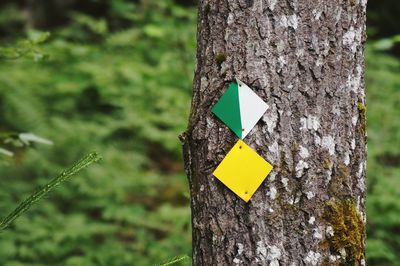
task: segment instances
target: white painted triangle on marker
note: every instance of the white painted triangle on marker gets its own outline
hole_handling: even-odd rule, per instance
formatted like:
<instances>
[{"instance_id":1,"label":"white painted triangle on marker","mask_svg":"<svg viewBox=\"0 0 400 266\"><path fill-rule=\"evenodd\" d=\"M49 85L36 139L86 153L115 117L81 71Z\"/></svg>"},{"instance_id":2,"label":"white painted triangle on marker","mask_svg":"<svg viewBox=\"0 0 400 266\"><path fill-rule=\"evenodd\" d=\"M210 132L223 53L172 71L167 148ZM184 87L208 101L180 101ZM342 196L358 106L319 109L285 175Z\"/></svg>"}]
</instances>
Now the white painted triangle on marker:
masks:
<instances>
[{"instance_id":1,"label":"white painted triangle on marker","mask_svg":"<svg viewBox=\"0 0 400 266\"><path fill-rule=\"evenodd\" d=\"M257 123L266 111L268 109L268 105L250 88L246 84L241 81L237 79L238 85L239 104L242 128L242 139L244 139Z\"/></svg>"}]
</instances>

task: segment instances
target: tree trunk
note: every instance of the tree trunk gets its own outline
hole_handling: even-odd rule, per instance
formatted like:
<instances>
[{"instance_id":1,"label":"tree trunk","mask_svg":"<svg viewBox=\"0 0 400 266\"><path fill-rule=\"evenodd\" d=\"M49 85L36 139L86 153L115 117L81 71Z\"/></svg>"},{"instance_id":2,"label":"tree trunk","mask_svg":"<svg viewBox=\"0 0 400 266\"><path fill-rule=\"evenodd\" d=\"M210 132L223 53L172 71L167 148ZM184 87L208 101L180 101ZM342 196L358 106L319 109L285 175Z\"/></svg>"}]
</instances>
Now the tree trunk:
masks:
<instances>
[{"instance_id":1,"label":"tree trunk","mask_svg":"<svg viewBox=\"0 0 400 266\"><path fill-rule=\"evenodd\" d=\"M190 185L193 234L193 265L365 265L365 175L366 157L364 71L364 52L366 0L298 0L288 1L266 0L201 0L199 6L197 65L194 81L192 108L188 129L182 136L186 169ZM235 77L250 86L268 105L267 111L244 141L275 167L248 203L244 202L211 174L237 141L233 132L210 111Z\"/></svg>"}]
</instances>

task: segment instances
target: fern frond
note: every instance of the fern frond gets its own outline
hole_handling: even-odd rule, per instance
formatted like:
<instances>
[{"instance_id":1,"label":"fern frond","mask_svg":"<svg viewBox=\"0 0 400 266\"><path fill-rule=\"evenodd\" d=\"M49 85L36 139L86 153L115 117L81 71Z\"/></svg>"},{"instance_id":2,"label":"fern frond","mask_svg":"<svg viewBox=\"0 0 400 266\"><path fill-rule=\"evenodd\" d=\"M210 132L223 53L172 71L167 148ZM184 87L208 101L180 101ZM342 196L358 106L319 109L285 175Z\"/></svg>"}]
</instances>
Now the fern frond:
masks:
<instances>
[{"instance_id":1,"label":"fern frond","mask_svg":"<svg viewBox=\"0 0 400 266\"><path fill-rule=\"evenodd\" d=\"M11 223L28 210L32 205L38 201L44 196L51 191L60 184L83 169L87 167L93 163L98 161L102 158L95 152L89 154L77 162L71 167L61 172L61 174L54 178L46 185L34 193L22 202L16 209L0 222L0 232L7 228Z\"/></svg>"}]
</instances>

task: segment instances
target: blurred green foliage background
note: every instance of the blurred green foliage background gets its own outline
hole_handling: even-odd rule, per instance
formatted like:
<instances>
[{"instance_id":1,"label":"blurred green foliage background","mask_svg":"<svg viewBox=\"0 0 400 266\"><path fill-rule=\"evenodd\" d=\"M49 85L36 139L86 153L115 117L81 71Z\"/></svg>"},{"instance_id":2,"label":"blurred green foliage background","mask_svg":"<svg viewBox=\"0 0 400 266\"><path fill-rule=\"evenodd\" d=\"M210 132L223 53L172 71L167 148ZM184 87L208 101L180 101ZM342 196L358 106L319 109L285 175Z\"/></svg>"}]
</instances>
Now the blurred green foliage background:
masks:
<instances>
[{"instance_id":1,"label":"blurred green foliage background","mask_svg":"<svg viewBox=\"0 0 400 266\"><path fill-rule=\"evenodd\" d=\"M103 162L69 181L15 222L11 228L0 234L0 265L149 265L167 260L177 255L191 254L191 231L187 181L182 167L181 148L177 136L184 131L190 107L191 87L194 68L196 33L196 1L150 0L137 1L123 0L55 0L51 1L5 0L0 3L0 101L0 153L0 218L16 207L17 203L88 151L96 150L103 155ZM368 13L367 75L368 129L368 229L367 252L369 265L398 265L400 257L400 60L398 18L400 2L393 0L371 1ZM52 141L54 145L40 145L43 140L30 136L30 142L20 138L19 132L29 132Z\"/></svg>"}]
</instances>

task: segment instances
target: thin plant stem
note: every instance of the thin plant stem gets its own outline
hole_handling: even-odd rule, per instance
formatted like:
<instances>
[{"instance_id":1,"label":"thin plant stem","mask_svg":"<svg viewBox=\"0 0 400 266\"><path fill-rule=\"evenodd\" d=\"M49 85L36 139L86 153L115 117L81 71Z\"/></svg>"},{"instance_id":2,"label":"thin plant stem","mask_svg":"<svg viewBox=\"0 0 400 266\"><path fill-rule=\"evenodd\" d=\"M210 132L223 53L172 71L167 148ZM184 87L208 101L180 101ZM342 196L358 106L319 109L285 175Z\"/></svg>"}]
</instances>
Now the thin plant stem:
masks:
<instances>
[{"instance_id":1,"label":"thin plant stem","mask_svg":"<svg viewBox=\"0 0 400 266\"><path fill-rule=\"evenodd\" d=\"M181 256L179 256L172 259L168 261L161 264L158 265L160 266L168 266L176 264L180 262L182 262L190 259L189 256L185 255Z\"/></svg>"},{"instance_id":2,"label":"thin plant stem","mask_svg":"<svg viewBox=\"0 0 400 266\"><path fill-rule=\"evenodd\" d=\"M65 181L69 178L90 165L100 160L101 158L96 151L87 155L78 161L71 167L61 172L58 176L54 178L48 183L43 187L38 190L22 202L21 202L19 206L5 218L0 222L0 233L5 229L15 220L28 210L30 209L30 207L42 198L60 184Z\"/></svg>"}]
</instances>

